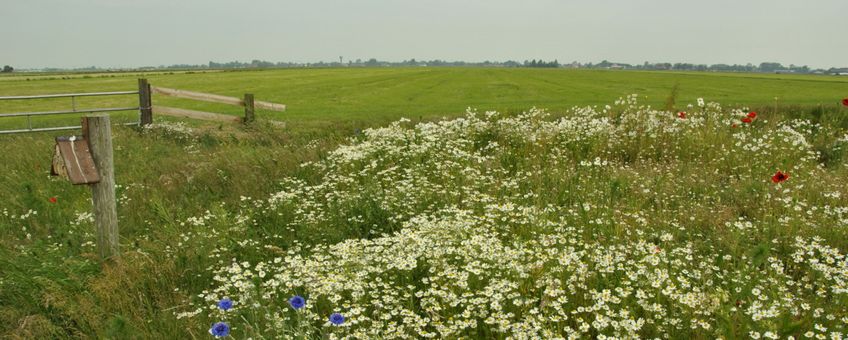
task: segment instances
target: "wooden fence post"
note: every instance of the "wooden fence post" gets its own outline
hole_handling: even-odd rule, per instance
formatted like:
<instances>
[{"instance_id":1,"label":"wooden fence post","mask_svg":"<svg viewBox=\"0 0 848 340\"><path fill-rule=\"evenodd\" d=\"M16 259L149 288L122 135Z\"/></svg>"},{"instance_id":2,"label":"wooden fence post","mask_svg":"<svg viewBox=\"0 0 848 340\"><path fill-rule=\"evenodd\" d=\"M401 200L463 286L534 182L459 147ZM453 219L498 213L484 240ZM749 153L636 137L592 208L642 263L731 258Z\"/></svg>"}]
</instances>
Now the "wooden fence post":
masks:
<instances>
[{"instance_id":1,"label":"wooden fence post","mask_svg":"<svg viewBox=\"0 0 848 340\"><path fill-rule=\"evenodd\" d=\"M95 223L97 230L97 246L102 259L106 259L119 256L118 224L116 206L115 183L113 164L113 154L110 119L108 115L94 115L82 117L83 136L88 142L92 157L100 177L100 182L90 185L92 193L92 199L94 207Z\"/></svg>"},{"instance_id":2,"label":"wooden fence post","mask_svg":"<svg viewBox=\"0 0 848 340\"><path fill-rule=\"evenodd\" d=\"M244 122L247 123L253 122L255 119L255 103L253 94L244 94L244 103L245 113Z\"/></svg>"},{"instance_id":3,"label":"wooden fence post","mask_svg":"<svg viewBox=\"0 0 848 340\"><path fill-rule=\"evenodd\" d=\"M153 121L152 104L151 87L147 80L143 78L138 79L139 97L140 119L140 126L146 126L152 124Z\"/></svg>"}]
</instances>

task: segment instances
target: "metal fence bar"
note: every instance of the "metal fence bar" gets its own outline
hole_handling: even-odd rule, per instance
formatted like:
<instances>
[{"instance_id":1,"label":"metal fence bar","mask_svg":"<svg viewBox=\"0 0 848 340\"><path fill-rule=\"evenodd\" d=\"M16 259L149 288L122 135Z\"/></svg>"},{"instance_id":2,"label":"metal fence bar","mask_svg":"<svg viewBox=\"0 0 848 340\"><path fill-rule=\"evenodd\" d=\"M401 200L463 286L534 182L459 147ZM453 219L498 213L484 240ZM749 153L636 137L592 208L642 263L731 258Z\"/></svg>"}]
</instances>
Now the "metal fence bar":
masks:
<instances>
[{"instance_id":1,"label":"metal fence bar","mask_svg":"<svg viewBox=\"0 0 848 340\"><path fill-rule=\"evenodd\" d=\"M0 100L15 100L36 99L51 98L74 97L99 96L119 95L123 95L138 94L138 91L115 91L113 92L105 92L83 93L58 94L42 95L15 96L0 96Z\"/></svg>"},{"instance_id":2,"label":"metal fence bar","mask_svg":"<svg viewBox=\"0 0 848 340\"><path fill-rule=\"evenodd\" d=\"M132 111L139 110L139 107L125 107L121 108L114 108L92 109L67 110L61 111L28 112L8 113L0 114L0 118L5 117L27 116L50 115L81 113L107 112L120 111Z\"/></svg>"},{"instance_id":3,"label":"metal fence bar","mask_svg":"<svg viewBox=\"0 0 848 340\"><path fill-rule=\"evenodd\" d=\"M7 130L0 130L0 134L9 134L18 133L31 132L50 131L71 130L76 129L80 129L80 126L66 126L64 127L59 127L41 128L29 129Z\"/></svg>"},{"instance_id":4,"label":"metal fence bar","mask_svg":"<svg viewBox=\"0 0 848 340\"><path fill-rule=\"evenodd\" d=\"M53 131L70 130L81 129L81 126L65 126L63 127L57 127L41 128L29 129L7 130L0 130L0 135L5 134L9 134L31 132L38 132ZM119 125L128 126L138 126L140 122L133 122L129 123L124 123Z\"/></svg>"}]
</instances>

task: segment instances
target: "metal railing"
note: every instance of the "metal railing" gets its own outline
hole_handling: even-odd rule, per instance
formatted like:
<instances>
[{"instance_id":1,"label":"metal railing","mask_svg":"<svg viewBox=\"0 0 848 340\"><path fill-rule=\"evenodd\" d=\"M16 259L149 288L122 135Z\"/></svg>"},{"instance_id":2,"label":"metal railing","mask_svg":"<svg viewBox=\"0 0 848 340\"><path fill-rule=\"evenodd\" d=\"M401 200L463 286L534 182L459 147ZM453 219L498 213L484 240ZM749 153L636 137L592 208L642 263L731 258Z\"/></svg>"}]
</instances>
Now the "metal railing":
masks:
<instances>
[{"instance_id":1,"label":"metal railing","mask_svg":"<svg viewBox=\"0 0 848 340\"><path fill-rule=\"evenodd\" d=\"M71 110L44 111L38 112L24 112L0 113L0 118L11 117L27 117L27 129L5 130L0 130L0 134L8 134L29 132L52 131L81 129L81 126L69 126L38 128L32 128L32 116L72 114L103 112L130 111L139 111L140 107L95 108L77 109L76 97L106 96L121 95L139 95L139 91L115 91L113 92L76 93L64 94L33 95L21 96L4 96L0 97L0 101L9 100L23 100L36 99L59 98L71 97ZM139 125L140 122L127 123L123 125Z\"/></svg>"}]
</instances>

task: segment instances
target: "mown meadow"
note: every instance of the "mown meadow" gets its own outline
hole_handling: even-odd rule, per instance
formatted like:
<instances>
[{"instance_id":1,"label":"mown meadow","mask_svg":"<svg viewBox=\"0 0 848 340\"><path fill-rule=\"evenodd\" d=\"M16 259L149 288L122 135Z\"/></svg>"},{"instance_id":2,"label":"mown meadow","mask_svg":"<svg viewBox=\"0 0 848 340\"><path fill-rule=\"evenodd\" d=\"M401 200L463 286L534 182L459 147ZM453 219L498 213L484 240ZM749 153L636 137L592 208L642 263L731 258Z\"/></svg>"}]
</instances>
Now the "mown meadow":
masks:
<instances>
[{"instance_id":1,"label":"mown meadow","mask_svg":"<svg viewBox=\"0 0 848 340\"><path fill-rule=\"evenodd\" d=\"M413 69L297 70L146 75L153 84L236 96L253 91L258 99L289 104L287 113L258 112L259 117L287 122L285 129L262 121L246 127L159 118L150 129L114 128L122 257L103 263L96 257L89 191L48 176L53 134L2 136L0 245L0 334L12 338L212 338L217 334L238 338L789 338L839 338L848 333L848 193L845 145L848 141L848 109L839 102L848 95L848 79L809 76L506 69ZM70 75L29 80L0 76L0 95L134 89L135 77ZM161 98L170 105L239 115L239 109ZM32 103L0 103L0 112L61 107L62 103L41 101ZM90 101L90 105L132 104L132 97ZM20 122L0 122L3 129Z\"/></svg>"}]
</instances>

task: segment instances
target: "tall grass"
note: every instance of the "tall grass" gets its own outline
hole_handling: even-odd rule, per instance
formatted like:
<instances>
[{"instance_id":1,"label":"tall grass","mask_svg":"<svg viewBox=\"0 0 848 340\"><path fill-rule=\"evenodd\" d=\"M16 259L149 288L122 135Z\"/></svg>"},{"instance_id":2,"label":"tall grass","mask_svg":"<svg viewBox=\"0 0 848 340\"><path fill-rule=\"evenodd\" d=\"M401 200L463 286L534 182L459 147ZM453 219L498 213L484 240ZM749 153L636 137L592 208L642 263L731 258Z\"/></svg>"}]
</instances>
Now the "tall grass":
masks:
<instances>
[{"instance_id":1,"label":"tall grass","mask_svg":"<svg viewBox=\"0 0 848 340\"><path fill-rule=\"evenodd\" d=\"M207 233L207 228L184 224L187 218L237 205L242 197L266 194L283 175L297 173L299 162L317 159L326 148L355 130L352 126L334 123L334 130L304 127L296 132L279 130L259 124L247 128L189 127L175 123L145 131L120 127L114 127L115 162L122 256L118 262L101 265L94 248L89 189L48 176L54 139L46 134L4 136L3 145L11 151L4 154L0 169L4 175L0 188L3 193L0 214L0 288L0 334L30 338L73 337L122 338L133 333L144 338L189 336L191 331L174 321L172 311L192 292L208 287L209 276L203 270L214 261L205 252L214 242L201 247L186 236ZM226 241L235 243L236 235Z\"/></svg>"}]
</instances>

